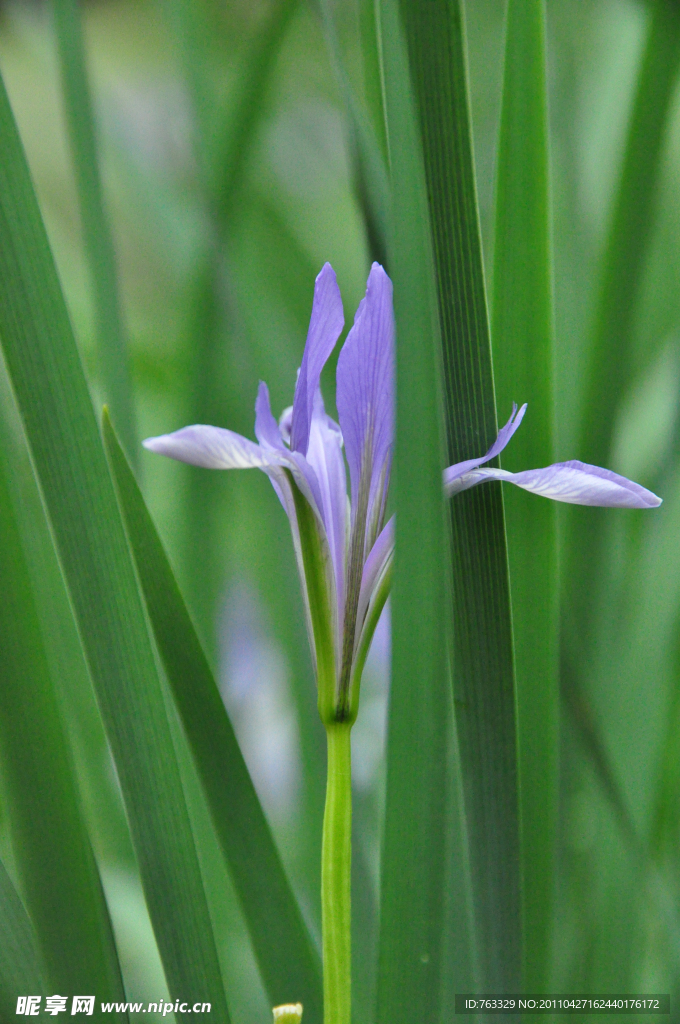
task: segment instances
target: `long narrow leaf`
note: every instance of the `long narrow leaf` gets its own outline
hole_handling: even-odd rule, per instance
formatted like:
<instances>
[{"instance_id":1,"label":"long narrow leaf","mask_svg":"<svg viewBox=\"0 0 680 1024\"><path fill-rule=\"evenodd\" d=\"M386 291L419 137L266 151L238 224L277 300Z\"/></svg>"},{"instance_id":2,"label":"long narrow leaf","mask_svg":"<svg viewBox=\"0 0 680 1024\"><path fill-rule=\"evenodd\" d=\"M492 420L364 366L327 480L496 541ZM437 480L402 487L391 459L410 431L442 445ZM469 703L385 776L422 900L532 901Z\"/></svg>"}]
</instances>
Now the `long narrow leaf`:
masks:
<instances>
[{"instance_id":1,"label":"long narrow leaf","mask_svg":"<svg viewBox=\"0 0 680 1024\"><path fill-rule=\"evenodd\" d=\"M408 1018L432 1024L439 1020L444 916L446 791L451 695L446 669L445 581L446 541L441 479L442 455L438 378L439 336L421 145L397 0L387 0L382 6L382 32L393 201L389 262L393 279L397 336L397 428L394 471L397 538L392 616L393 636L392 675L388 720L386 805L383 837L377 1020L381 1024Z\"/></svg>"},{"instance_id":2,"label":"long narrow leaf","mask_svg":"<svg viewBox=\"0 0 680 1024\"><path fill-rule=\"evenodd\" d=\"M505 421L514 401L528 404L526 421L502 457L503 466L512 471L545 466L555 461L553 447L553 339L551 257L549 237L548 153L545 69L545 14L543 0L508 0L505 63L496 192L496 222L494 255L492 336L498 416ZM547 991L551 940L557 810L558 692L558 607L555 503L538 501L518 488L509 488L505 497L515 648L520 759L519 763L525 944L524 984L527 991Z\"/></svg>"},{"instance_id":3,"label":"long narrow leaf","mask_svg":"<svg viewBox=\"0 0 680 1024\"><path fill-rule=\"evenodd\" d=\"M35 935L30 920L2 861L0 861L0 1021L5 1024L16 1019L17 1001L20 996L33 995L41 996L46 993L40 965Z\"/></svg>"},{"instance_id":4,"label":"long narrow leaf","mask_svg":"<svg viewBox=\"0 0 680 1024\"><path fill-rule=\"evenodd\" d=\"M382 76L378 27L378 0L360 0L360 25L364 78L364 96L370 122L381 153L387 162L387 147L384 102L382 86Z\"/></svg>"},{"instance_id":5,"label":"long narrow leaf","mask_svg":"<svg viewBox=\"0 0 680 1024\"><path fill-rule=\"evenodd\" d=\"M51 678L59 699L74 758L83 810L96 854L105 861L113 860L133 866L134 856L119 786L114 774L106 737L52 535L9 380L4 368L0 378L0 401L2 419L9 435L4 451L7 460L8 476L19 529Z\"/></svg>"},{"instance_id":6,"label":"long narrow leaf","mask_svg":"<svg viewBox=\"0 0 680 1024\"><path fill-rule=\"evenodd\" d=\"M453 545L454 689L469 833L483 986L489 991L518 991L521 957L521 920L515 693L511 612L502 498L500 486L474 489L450 500ZM421 127L434 251L443 348L448 464L483 454L496 437L496 412L470 135L462 18L458 0L435 0L426 4L402 4Z\"/></svg>"},{"instance_id":7,"label":"long narrow leaf","mask_svg":"<svg viewBox=\"0 0 680 1024\"><path fill-rule=\"evenodd\" d=\"M376 75L379 83L379 66L374 12L372 27L369 10L363 10L361 14L363 31L362 38L368 48L364 56L365 76L367 87L366 106L362 106L355 93L346 65L329 0L321 0L321 8L332 65L345 105L351 132L355 187L363 212L371 257L384 264L388 264L387 239L388 224L389 186L383 158L385 125L382 104L376 94ZM373 0L365 0L363 6L374 8Z\"/></svg>"},{"instance_id":8,"label":"long narrow leaf","mask_svg":"<svg viewBox=\"0 0 680 1024\"><path fill-rule=\"evenodd\" d=\"M0 607L0 675L3 699L0 720L1 769L15 859L27 906L34 924L47 978L58 992L76 993L92 990L102 999L124 1001L124 991L108 911L82 814L69 745L58 700L50 675L8 479L6 454L10 440L3 420L0 424L0 573L5 593ZM123 1013L114 1015L122 1022L128 1016Z\"/></svg>"},{"instance_id":9,"label":"long narrow leaf","mask_svg":"<svg viewBox=\"0 0 680 1024\"><path fill-rule=\"evenodd\" d=\"M113 411L125 445L133 461L137 456L135 414L126 340L119 301L114 245L106 213L100 176L94 123L86 65L80 11L77 0L54 0L53 8L69 137L76 178L83 234L92 283L103 392Z\"/></svg>"},{"instance_id":10,"label":"long narrow leaf","mask_svg":"<svg viewBox=\"0 0 680 1024\"><path fill-rule=\"evenodd\" d=\"M4 354L44 498L97 696L118 770L147 901L171 992L184 999L211 1002L216 1020L229 1020L212 929L155 661L130 553L85 379L19 137L4 87L0 88L0 138L4 155L0 169L0 332Z\"/></svg>"},{"instance_id":11,"label":"long narrow leaf","mask_svg":"<svg viewBox=\"0 0 680 1024\"><path fill-rule=\"evenodd\" d=\"M273 1005L301 1000L310 1019L320 1019L322 1008L320 966L286 876L268 826L210 668L160 540L133 475L115 435L110 419L104 414L104 438L148 611L168 678L212 815L214 826L237 890L267 991Z\"/></svg>"}]
</instances>

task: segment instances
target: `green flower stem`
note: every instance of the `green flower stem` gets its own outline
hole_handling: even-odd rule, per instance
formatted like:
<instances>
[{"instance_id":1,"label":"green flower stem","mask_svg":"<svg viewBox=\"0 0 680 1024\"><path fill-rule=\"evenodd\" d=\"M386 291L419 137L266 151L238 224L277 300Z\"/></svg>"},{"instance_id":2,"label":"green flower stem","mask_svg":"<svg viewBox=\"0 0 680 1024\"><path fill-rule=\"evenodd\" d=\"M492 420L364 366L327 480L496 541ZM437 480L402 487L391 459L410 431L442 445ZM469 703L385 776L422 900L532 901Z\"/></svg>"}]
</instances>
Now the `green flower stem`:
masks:
<instances>
[{"instance_id":1,"label":"green flower stem","mask_svg":"<svg viewBox=\"0 0 680 1024\"><path fill-rule=\"evenodd\" d=\"M323 831L321 896L322 902L324 1008L324 1024L350 1024L351 1012L351 750L350 742L351 725L346 722L326 724L328 757L327 776L327 789Z\"/></svg>"}]
</instances>

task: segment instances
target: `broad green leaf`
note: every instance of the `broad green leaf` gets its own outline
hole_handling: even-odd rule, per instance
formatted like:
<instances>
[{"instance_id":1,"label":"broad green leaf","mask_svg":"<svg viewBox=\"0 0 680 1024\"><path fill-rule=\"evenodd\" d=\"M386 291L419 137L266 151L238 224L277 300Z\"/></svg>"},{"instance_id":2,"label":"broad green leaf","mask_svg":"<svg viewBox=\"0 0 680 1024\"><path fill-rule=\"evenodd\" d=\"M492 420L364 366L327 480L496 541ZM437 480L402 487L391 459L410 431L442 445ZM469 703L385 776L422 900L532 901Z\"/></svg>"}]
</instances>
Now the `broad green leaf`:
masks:
<instances>
[{"instance_id":1,"label":"broad green leaf","mask_svg":"<svg viewBox=\"0 0 680 1024\"><path fill-rule=\"evenodd\" d=\"M545 14L543 0L509 0L507 9L505 65L497 173L493 287L492 339L498 416L501 421L508 419L513 403L529 403L525 421L501 457L503 467L515 472L555 462L553 440L553 332L548 180L548 136L545 71ZM556 506L515 488L508 488L504 497L513 613L518 724L524 927L524 990L547 991L550 965L557 809L558 708L558 618Z\"/></svg>"},{"instance_id":2,"label":"broad green leaf","mask_svg":"<svg viewBox=\"0 0 680 1024\"><path fill-rule=\"evenodd\" d=\"M392 673L388 718L386 803L381 864L381 895L377 1011L378 1024L410 1019L431 1023L439 1020L443 946L446 837L447 752L451 739L451 694L447 670L447 633L445 617L447 552L441 478L443 453L440 431L439 334L422 151L397 0L382 3L382 37L393 204L389 257L394 288L397 346L397 406L394 489L397 530L392 611Z\"/></svg>"},{"instance_id":3,"label":"broad green leaf","mask_svg":"<svg viewBox=\"0 0 680 1024\"><path fill-rule=\"evenodd\" d=\"M500 485L479 487L450 499L453 565L453 657L454 691L475 902L481 985L485 991L518 991L521 959L521 920L516 718L512 628L503 503ZM405 27L421 129L441 328L448 464L484 454L497 435L492 367L470 134L462 16L458 0L437 0L429 4L403 5ZM427 443L416 426L419 452Z\"/></svg>"},{"instance_id":4,"label":"broad green leaf","mask_svg":"<svg viewBox=\"0 0 680 1024\"><path fill-rule=\"evenodd\" d=\"M87 386L14 119L3 87L0 91L0 135L4 155L0 171L0 331L6 363L24 425L102 715L116 763L148 906L171 993L183 999L211 1002L216 1020L229 1020L211 924L158 675L135 573Z\"/></svg>"},{"instance_id":5,"label":"broad green leaf","mask_svg":"<svg viewBox=\"0 0 680 1024\"><path fill-rule=\"evenodd\" d=\"M205 654L144 500L116 437L110 419L104 414L104 439L156 641L212 815L214 826L240 899L267 992L274 1005L294 999L302 1001L310 1018L320 1019L322 1005L319 961L303 922Z\"/></svg>"},{"instance_id":6,"label":"broad green leaf","mask_svg":"<svg viewBox=\"0 0 680 1024\"><path fill-rule=\"evenodd\" d=\"M94 121L87 74L80 11L77 0L54 0L53 7L67 125L77 187L85 248L89 264L95 311L102 390L116 418L126 449L134 461L138 459L134 406L126 341L119 300L114 245L106 213L99 168Z\"/></svg>"},{"instance_id":7,"label":"broad green leaf","mask_svg":"<svg viewBox=\"0 0 680 1024\"><path fill-rule=\"evenodd\" d=\"M15 860L27 908L33 921L47 981L59 992L78 993L93 990L102 999L124 1001L124 990L110 920L90 842L83 818L72 759L58 698L50 674L11 491L8 479L7 451L11 443L4 420L0 416L0 577L3 581L4 597L0 605L0 676L3 698L0 719L0 765ZM115 1016L120 1022L128 1018L122 1013Z\"/></svg>"},{"instance_id":8,"label":"broad green leaf","mask_svg":"<svg viewBox=\"0 0 680 1024\"><path fill-rule=\"evenodd\" d=\"M38 956L36 939L32 925L4 864L0 860L0 1021L4 1024L16 1020L18 996L37 995L42 996L46 993Z\"/></svg>"},{"instance_id":9,"label":"broad green leaf","mask_svg":"<svg viewBox=\"0 0 680 1024\"><path fill-rule=\"evenodd\" d=\"M565 704L577 732L579 740L591 763L603 794L607 799L622 834L631 848L636 849L640 842L635 825L610 762L609 754L604 745L602 734L591 708L580 691L565 679L568 673L568 665L561 665L562 677L565 684L564 689Z\"/></svg>"},{"instance_id":10,"label":"broad green leaf","mask_svg":"<svg viewBox=\"0 0 680 1024\"><path fill-rule=\"evenodd\" d=\"M636 368L633 353L634 330L642 277L646 265L669 115L680 68L680 7L672 0L661 0L651 6L648 36L639 71L618 186L602 265L588 365L586 371L577 458L599 465L609 466L618 403L632 385ZM608 514L571 510L565 593L568 604L564 641L570 645L569 656L578 661L583 653L588 659L593 636L593 607L600 589L591 582L602 578L604 532ZM574 685L581 685L577 670L573 675Z\"/></svg>"},{"instance_id":11,"label":"broad green leaf","mask_svg":"<svg viewBox=\"0 0 680 1024\"><path fill-rule=\"evenodd\" d=\"M574 509L569 516L569 546L565 554L564 689L570 707L593 707L593 732L611 770L610 780L600 764L597 777L606 794L615 783L622 807L617 816L622 823L624 813L639 836L647 833L650 812L658 814L664 788L662 776L655 808L653 792L658 761L662 771L670 748L663 749L664 715L670 716L665 728L672 729L673 707L667 708L668 688L674 681L666 656L675 623L674 548L671 544L660 557L650 559L644 549L653 550L666 533L670 540L675 497L670 476L659 490L666 502L650 522L640 514ZM658 351L648 344L642 354L635 351L644 275L649 271L649 244L659 209L657 202L680 67L680 8L673 2L650 4L647 36L639 68L618 185L613 199L610 226L602 261L589 359L586 368L577 457L611 467L613 440L621 400L632 390L641 365ZM583 937L592 950L587 963L593 980L614 979L628 986L636 980L648 906L640 891L640 871L604 854L595 869L601 891L610 894L608 905L603 897L589 934ZM653 849L658 819L652 823Z\"/></svg>"},{"instance_id":12,"label":"broad green leaf","mask_svg":"<svg viewBox=\"0 0 680 1024\"><path fill-rule=\"evenodd\" d=\"M603 262L590 360L586 375L586 388L581 425L579 459L605 466L609 457L617 403L630 385L634 367L632 346L636 305L654 217L660 170L670 110L680 67L680 8L674 0L661 0L650 5L650 26L638 78L621 170Z\"/></svg>"},{"instance_id":13,"label":"broad green leaf","mask_svg":"<svg viewBox=\"0 0 680 1024\"><path fill-rule=\"evenodd\" d=\"M665 503L655 516L586 509L569 513L569 543L564 559L563 691L571 709L588 708L592 751L600 750L599 762L594 758L600 787L608 794L615 784L619 803L614 843L621 847L619 828L644 836L654 804L652 791L659 766L663 770L664 715L674 714L667 706L669 684L674 682L667 655L677 616L673 545L658 560L642 553L656 548L675 516L672 481L667 477L657 489ZM648 258L653 227L662 208L658 204L662 168L667 164L669 128L674 121L680 53L680 10L674 2L648 4L647 36L639 66L617 189L613 196L609 230L600 271L589 357L585 370L579 440L575 456L610 467L621 399L634 389L639 368L654 357L665 332L650 331L643 350L638 346L644 277L659 307L660 275ZM659 919L658 907L652 913L636 872L619 856L612 856L598 836L598 855L591 856L592 889L581 896L593 909L590 933L579 934L579 945L587 949L588 980L616 979L625 986L637 980L646 918ZM667 260L663 248L654 259ZM675 184L670 184L668 213Z\"/></svg>"}]
</instances>

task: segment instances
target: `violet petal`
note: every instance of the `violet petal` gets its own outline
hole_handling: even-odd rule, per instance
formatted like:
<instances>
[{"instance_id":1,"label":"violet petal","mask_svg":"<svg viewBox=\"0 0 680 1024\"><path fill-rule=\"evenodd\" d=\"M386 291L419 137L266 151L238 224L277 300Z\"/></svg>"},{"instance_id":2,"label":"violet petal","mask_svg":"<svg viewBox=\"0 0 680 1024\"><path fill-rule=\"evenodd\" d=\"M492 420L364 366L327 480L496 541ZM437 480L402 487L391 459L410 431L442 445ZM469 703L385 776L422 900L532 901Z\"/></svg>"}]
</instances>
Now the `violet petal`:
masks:
<instances>
[{"instance_id":1,"label":"violet petal","mask_svg":"<svg viewBox=\"0 0 680 1024\"><path fill-rule=\"evenodd\" d=\"M387 490L389 459L393 439L394 343L394 323L392 303L392 283L381 266L374 262L368 279L366 295L359 305L353 326L339 356L337 372L337 405L350 473L353 516L355 515L363 474L369 474L368 519L374 502L383 498L375 492Z\"/></svg>"},{"instance_id":2,"label":"violet petal","mask_svg":"<svg viewBox=\"0 0 680 1024\"><path fill-rule=\"evenodd\" d=\"M313 305L309 329L295 391L291 432L291 448L306 455L313 412L314 397L320 380L321 372L344 326L344 317L341 298L335 274L330 264L326 263L316 278Z\"/></svg>"},{"instance_id":3,"label":"violet petal","mask_svg":"<svg viewBox=\"0 0 680 1024\"><path fill-rule=\"evenodd\" d=\"M376 588L394 551L395 537L395 515L392 515L385 525L372 548L364 565L357 614L357 620L360 628L363 621Z\"/></svg>"},{"instance_id":4,"label":"violet petal","mask_svg":"<svg viewBox=\"0 0 680 1024\"><path fill-rule=\"evenodd\" d=\"M346 544L347 516L347 486L345 465L342 450L343 441L339 426L326 414L320 389L317 389L314 406L306 460L313 470L318 484L322 515L335 572L338 602L338 608L344 608L344 567Z\"/></svg>"},{"instance_id":5,"label":"violet petal","mask_svg":"<svg viewBox=\"0 0 680 1024\"><path fill-rule=\"evenodd\" d=\"M265 382L260 381L255 406L256 417L255 424L255 433L258 440L264 448L284 449L281 433L277 422L271 411L268 388Z\"/></svg>"},{"instance_id":6,"label":"violet petal","mask_svg":"<svg viewBox=\"0 0 680 1024\"><path fill-rule=\"evenodd\" d=\"M507 423L499 431L496 440L483 457L466 460L447 468L444 472L445 486L467 473L495 457L504 449L520 425L524 416L527 407L526 402L517 412L517 406L514 402L511 416Z\"/></svg>"},{"instance_id":7,"label":"violet petal","mask_svg":"<svg viewBox=\"0 0 680 1024\"><path fill-rule=\"evenodd\" d=\"M574 460L549 466L544 468L514 473L495 468L476 469L453 481L445 481L446 494L454 494L489 480L507 481L534 493L559 501L590 506L632 508L652 508L661 504L662 499L640 485L611 471Z\"/></svg>"},{"instance_id":8,"label":"violet petal","mask_svg":"<svg viewBox=\"0 0 680 1024\"><path fill-rule=\"evenodd\" d=\"M268 453L259 445L228 429L205 425L191 425L170 434L149 438L143 441L144 447L153 452L167 456L186 463L212 469L230 469L263 468L271 464L276 458L273 453Z\"/></svg>"}]
</instances>

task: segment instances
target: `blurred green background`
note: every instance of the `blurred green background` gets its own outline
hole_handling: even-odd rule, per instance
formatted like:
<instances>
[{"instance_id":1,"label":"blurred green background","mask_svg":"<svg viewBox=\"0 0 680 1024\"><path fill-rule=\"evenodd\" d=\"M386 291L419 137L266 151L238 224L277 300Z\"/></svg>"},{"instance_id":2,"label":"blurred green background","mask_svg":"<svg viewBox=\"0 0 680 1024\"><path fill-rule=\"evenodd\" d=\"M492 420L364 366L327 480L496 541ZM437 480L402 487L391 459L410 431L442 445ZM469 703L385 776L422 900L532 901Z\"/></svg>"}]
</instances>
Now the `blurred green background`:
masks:
<instances>
[{"instance_id":1,"label":"blurred green background","mask_svg":"<svg viewBox=\"0 0 680 1024\"><path fill-rule=\"evenodd\" d=\"M314 276L327 259L337 272L349 324L362 294L373 251L353 173L353 139L318 12L312 4L294 3L267 57L267 73L242 131L243 97L274 14L264 1L196 2L189 24L179 3L101 2L84 5L88 67L94 100L106 201L113 228L140 437L168 432L191 422L214 423L253 436L253 405L259 378L268 382L276 415L290 403L307 330ZM630 326L634 385L602 397L616 417L609 467L660 493L665 503L654 515L617 515L588 511L604 534L602 565L583 559L593 519L560 509L564 611L560 813L553 991L680 991L680 647L677 640L680 605L680 245L680 111L673 87ZM139 464L144 491L218 673L224 698L305 914L319 934L318 883L325 758L294 559L284 515L263 473L211 474L140 452ZM652 6L630 0L547 0L548 60L555 294L557 458L598 461L582 445L580 420L602 265ZM13 459L51 667L61 689L89 823L112 913L130 999L158 999L165 986L135 866L119 789L5 383L5 407L17 442ZM95 323L64 117L51 8L42 2L4 3L0 9L0 63L25 146L85 365L99 406ZM388 614L371 652L353 744L355 777L354 938L356 1021L370 1020L373 1002L382 763L389 660ZM468 51L477 179L487 279L492 273L495 161L502 83L504 4L501 0L466 0ZM233 1017L245 1024L266 1020L269 1012L243 925L192 773L186 768L191 804ZM358 7L346 0L334 7L350 74L358 43ZM12 858L6 826L0 818L0 854L11 870ZM334 361L324 373L326 401L332 409ZM587 631L572 608L589 608Z\"/></svg>"}]
</instances>

